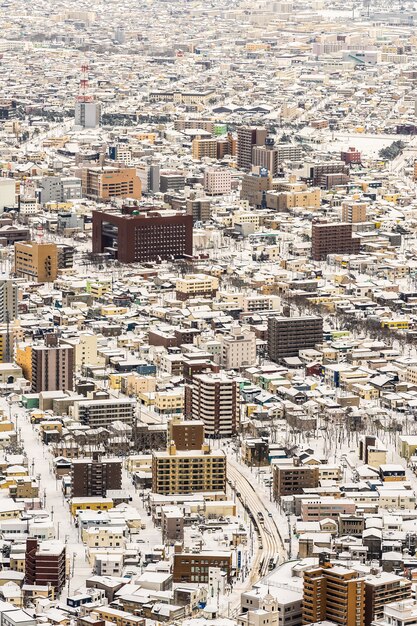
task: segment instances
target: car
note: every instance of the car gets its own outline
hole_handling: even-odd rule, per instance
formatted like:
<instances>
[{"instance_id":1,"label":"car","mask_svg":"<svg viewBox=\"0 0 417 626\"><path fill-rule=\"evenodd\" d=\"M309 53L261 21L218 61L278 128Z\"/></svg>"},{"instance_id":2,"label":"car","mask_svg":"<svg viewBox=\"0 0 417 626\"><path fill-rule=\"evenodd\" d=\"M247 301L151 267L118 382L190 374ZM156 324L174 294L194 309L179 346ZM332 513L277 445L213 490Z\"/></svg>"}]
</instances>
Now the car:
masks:
<instances>
[{"instance_id":1,"label":"car","mask_svg":"<svg viewBox=\"0 0 417 626\"><path fill-rule=\"evenodd\" d=\"M272 518L273 517L273 513L272 512L268 512L268 517Z\"/></svg>"}]
</instances>

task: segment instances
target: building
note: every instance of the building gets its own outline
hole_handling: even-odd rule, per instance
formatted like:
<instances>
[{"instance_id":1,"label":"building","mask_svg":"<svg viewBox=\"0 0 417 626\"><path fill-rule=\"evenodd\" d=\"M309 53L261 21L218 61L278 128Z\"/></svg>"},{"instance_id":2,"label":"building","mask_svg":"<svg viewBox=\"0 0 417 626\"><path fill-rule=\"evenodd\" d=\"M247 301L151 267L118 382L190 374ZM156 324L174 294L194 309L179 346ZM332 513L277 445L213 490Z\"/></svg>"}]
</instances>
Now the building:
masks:
<instances>
[{"instance_id":1,"label":"building","mask_svg":"<svg viewBox=\"0 0 417 626\"><path fill-rule=\"evenodd\" d=\"M230 334L224 335L220 337L221 347L221 365L226 369L232 369L237 370L244 367L252 366L256 364L256 336L255 332L251 331L247 328L243 328L238 325L234 325L231 330Z\"/></svg>"},{"instance_id":2,"label":"building","mask_svg":"<svg viewBox=\"0 0 417 626\"><path fill-rule=\"evenodd\" d=\"M50 176L44 176L37 181L37 195L39 203L44 204L52 202L53 203L60 203L82 198L82 182L80 178L74 177Z\"/></svg>"},{"instance_id":3,"label":"building","mask_svg":"<svg viewBox=\"0 0 417 626\"><path fill-rule=\"evenodd\" d=\"M334 182L341 184L348 181L349 168L344 161L321 161L317 162L306 162L304 165L304 170L301 178L309 182L312 186L329 187L326 181L326 177L333 175L337 175L338 177Z\"/></svg>"},{"instance_id":4,"label":"building","mask_svg":"<svg viewBox=\"0 0 417 626\"><path fill-rule=\"evenodd\" d=\"M28 538L26 542L25 577L24 581L26 585L37 585L52 586L55 594L59 594L65 585L66 575L66 552L65 545L62 541L53 540L38 542L38 539Z\"/></svg>"},{"instance_id":5,"label":"building","mask_svg":"<svg viewBox=\"0 0 417 626\"><path fill-rule=\"evenodd\" d=\"M360 239L353 236L352 231L352 223L342 222L336 222L332 223L312 223L312 258L317 261L321 261L326 260L327 256L331 254L358 254L360 249Z\"/></svg>"},{"instance_id":6,"label":"building","mask_svg":"<svg viewBox=\"0 0 417 626\"><path fill-rule=\"evenodd\" d=\"M301 626L302 622L302 593L288 587L282 587L282 589L276 588L273 589L273 595L269 590L263 591L259 588L246 591L241 594L241 606L242 614L237 617L238 626L263 626L265 619L267 626Z\"/></svg>"},{"instance_id":7,"label":"building","mask_svg":"<svg viewBox=\"0 0 417 626\"><path fill-rule=\"evenodd\" d=\"M0 280L0 323L4 323L11 322L18 317L18 288L16 283L9 279L5 280Z\"/></svg>"},{"instance_id":8,"label":"building","mask_svg":"<svg viewBox=\"0 0 417 626\"><path fill-rule=\"evenodd\" d=\"M217 159L217 139L205 138L196 137L192 142L192 153L193 159L200 160L203 158Z\"/></svg>"},{"instance_id":9,"label":"building","mask_svg":"<svg viewBox=\"0 0 417 626\"><path fill-rule=\"evenodd\" d=\"M232 187L232 178L230 170L221 168L211 168L204 171L204 189L208 195L217 195L230 194Z\"/></svg>"},{"instance_id":10,"label":"building","mask_svg":"<svg viewBox=\"0 0 417 626\"><path fill-rule=\"evenodd\" d=\"M121 490L122 486L122 462L116 459L100 459L96 455L90 458L73 459L71 471L71 497L84 497L97 496L106 497L107 490Z\"/></svg>"},{"instance_id":11,"label":"building","mask_svg":"<svg viewBox=\"0 0 417 626\"><path fill-rule=\"evenodd\" d=\"M4 212L5 208L14 208L16 205L16 180L9 178L0 178L0 213Z\"/></svg>"},{"instance_id":12,"label":"building","mask_svg":"<svg viewBox=\"0 0 417 626\"><path fill-rule=\"evenodd\" d=\"M342 221L345 222L354 223L365 222L367 219L367 204L363 202L354 202L346 201L342 203Z\"/></svg>"},{"instance_id":13,"label":"building","mask_svg":"<svg viewBox=\"0 0 417 626\"><path fill-rule=\"evenodd\" d=\"M175 506L166 506L161 508L161 522L162 538L164 543L173 543L184 540L184 515L180 508Z\"/></svg>"},{"instance_id":14,"label":"building","mask_svg":"<svg viewBox=\"0 0 417 626\"><path fill-rule=\"evenodd\" d=\"M278 500L280 497L289 495L302 494L305 489L317 488L319 484L319 467L315 465L290 465L287 463L281 463L277 462L272 465L273 477L273 492L274 500Z\"/></svg>"},{"instance_id":15,"label":"building","mask_svg":"<svg viewBox=\"0 0 417 626\"><path fill-rule=\"evenodd\" d=\"M351 147L350 148L341 152L341 160L348 165L353 164L360 164L362 159L361 156L361 152L360 152L356 149L357 148Z\"/></svg>"},{"instance_id":16,"label":"building","mask_svg":"<svg viewBox=\"0 0 417 626\"><path fill-rule=\"evenodd\" d=\"M303 624L309 624L327 620L342 626L364 626L365 608L365 594L364 581L355 570L339 566L333 566L323 558L320 558L320 566L308 568L304 572L303 597Z\"/></svg>"},{"instance_id":17,"label":"building","mask_svg":"<svg viewBox=\"0 0 417 626\"><path fill-rule=\"evenodd\" d=\"M237 166L241 169L250 169L252 164L252 151L254 146L263 146L267 137L267 130L263 128L243 126L237 129Z\"/></svg>"},{"instance_id":18,"label":"building","mask_svg":"<svg viewBox=\"0 0 417 626\"><path fill-rule=\"evenodd\" d=\"M417 626L417 602L414 600L405 600L407 601L396 602L385 605L382 618L377 619L372 622L372 626Z\"/></svg>"},{"instance_id":19,"label":"building","mask_svg":"<svg viewBox=\"0 0 417 626\"><path fill-rule=\"evenodd\" d=\"M53 243L37 243L29 241L14 243L14 270L16 275L29 281L38 282L52 282L56 279L58 270L58 252L57 245Z\"/></svg>"},{"instance_id":20,"label":"building","mask_svg":"<svg viewBox=\"0 0 417 626\"><path fill-rule=\"evenodd\" d=\"M89 198L100 201L108 201L112 198L129 198L141 200L141 182L135 168L103 166L105 167L87 167L82 170L82 185L83 195Z\"/></svg>"},{"instance_id":21,"label":"building","mask_svg":"<svg viewBox=\"0 0 417 626\"><path fill-rule=\"evenodd\" d=\"M152 491L161 495L182 494L191 494L201 492L224 492L226 488L226 456L222 450L210 450L209 444L204 444L200 450L177 450L175 443L171 442L168 446L166 451L154 451L152 457Z\"/></svg>"},{"instance_id":22,"label":"building","mask_svg":"<svg viewBox=\"0 0 417 626\"><path fill-rule=\"evenodd\" d=\"M122 263L145 262L164 260L186 256L193 256L193 243L192 216L170 211L149 211L145 213L137 213L127 214L93 211L93 252L98 253L109 251Z\"/></svg>"},{"instance_id":23,"label":"building","mask_svg":"<svg viewBox=\"0 0 417 626\"><path fill-rule=\"evenodd\" d=\"M199 296L210 298L210 299L215 297L219 286L219 281L217 277L204 274L190 274L176 280L176 298L183 301Z\"/></svg>"},{"instance_id":24,"label":"building","mask_svg":"<svg viewBox=\"0 0 417 626\"><path fill-rule=\"evenodd\" d=\"M75 125L84 128L96 128L100 126L101 112L101 107L100 103L93 101L89 101L77 100L75 104Z\"/></svg>"},{"instance_id":25,"label":"building","mask_svg":"<svg viewBox=\"0 0 417 626\"><path fill-rule=\"evenodd\" d=\"M280 144L274 145L274 140L270 138L267 138L264 146L254 146L252 153L252 161L254 166L259 166L266 169L273 177L278 173L281 164L285 161L298 161L302 159L303 155L303 150L300 145L290 144Z\"/></svg>"},{"instance_id":26,"label":"building","mask_svg":"<svg viewBox=\"0 0 417 626\"><path fill-rule=\"evenodd\" d=\"M192 383L186 386L185 397L185 413L187 417L204 421L206 437L230 437L237 432L239 420L239 391L237 381L224 374L197 374L192 377Z\"/></svg>"},{"instance_id":27,"label":"building","mask_svg":"<svg viewBox=\"0 0 417 626\"><path fill-rule=\"evenodd\" d=\"M52 391L73 390L74 386L73 374L74 372L74 351L71 345L60 344L57 334L50 334L45 336L45 341L43 345L33 345L31 353L32 358L31 369L32 375L31 379L33 392L38 393L44 391Z\"/></svg>"},{"instance_id":28,"label":"building","mask_svg":"<svg viewBox=\"0 0 417 626\"><path fill-rule=\"evenodd\" d=\"M186 211L187 215L191 215L193 219L193 223L200 222L206 222L210 220L212 215L211 206L211 201L207 198L193 198L195 199L188 198L186 201Z\"/></svg>"},{"instance_id":29,"label":"building","mask_svg":"<svg viewBox=\"0 0 417 626\"><path fill-rule=\"evenodd\" d=\"M204 422L197 420L186 420L176 416L168 420L168 441L174 441L177 450L200 450L204 443Z\"/></svg>"},{"instance_id":30,"label":"building","mask_svg":"<svg viewBox=\"0 0 417 626\"><path fill-rule=\"evenodd\" d=\"M240 196L242 200L247 200L250 205L261 206L266 203L267 192L272 190L272 177L265 169L259 169L259 172L255 171L244 175L242 179L242 186Z\"/></svg>"},{"instance_id":31,"label":"building","mask_svg":"<svg viewBox=\"0 0 417 626\"><path fill-rule=\"evenodd\" d=\"M277 362L285 358L298 356L299 351L303 349L314 348L316 344L323 342L323 319L318 316L303 316L293 317L275 316L268 318L268 353L271 360Z\"/></svg>"},{"instance_id":32,"label":"building","mask_svg":"<svg viewBox=\"0 0 417 626\"><path fill-rule=\"evenodd\" d=\"M411 581L401 576L389 572L380 571L365 578L365 626L370 626L373 620L378 620L384 617L384 608L387 604L405 601L411 598L412 593L411 586Z\"/></svg>"},{"instance_id":33,"label":"building","mask_svg":"<svg viewBox=\"0 0 417 626\"><path fill-rule=\"evenodd\" d=\"M173 583L192 583L207 584L209 581L209 573L211 568L220 568L226 575L228 582L231 576L232 562L232 556L230 551L201 551L197 553L175 553L173 565Z\"/></svg>"},{"instance_id":34,"label":"building","mask_svg":"<svg viewBox=\"0 0 417 626\"><path fill-rule=\"evenodd\" d=\"M136 404L136 400L127 398L123 399L97 399L80 400L74 401L74 409L73 414L75 419L93 428L106 427L115 421L121 421L131 425L134 423Z\"/></svg>"}]
</instances>

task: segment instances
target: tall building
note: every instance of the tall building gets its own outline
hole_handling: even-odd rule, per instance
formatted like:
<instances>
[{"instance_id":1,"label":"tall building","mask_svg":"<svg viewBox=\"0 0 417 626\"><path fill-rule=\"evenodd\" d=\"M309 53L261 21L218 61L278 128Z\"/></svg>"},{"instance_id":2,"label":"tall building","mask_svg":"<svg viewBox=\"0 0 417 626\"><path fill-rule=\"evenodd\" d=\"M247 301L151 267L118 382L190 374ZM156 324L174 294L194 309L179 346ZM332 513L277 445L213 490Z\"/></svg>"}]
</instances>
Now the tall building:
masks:
<instances>
[{"instance_id":1,"label":"tall building","mask_svg":"<svg viewBox=\"0 0 417 626\"><path fill-rule=\"evenodd\" d=\"M224 492L226 488L226 457L224 452L220 450L213 450L205 443L200 450L177 450L175 443L171 442L168 446L166 451L154 451L152 457L152 491L161 495L182 494L191 494L201 492Z\"/></svg>"},{"instance_id":2,"label":"tall building","mask_svg":"<svg viewBox=\"0 0 417 626\"><path fill-rule=\"evenodd\" d=\"M0 323L12 322L14 320L18 317L18 288L16 283L9 279L0 281Z\"/></svg>"},{"instance_id":3,"label":"tall building","mask_svg":"<svg viewBox=\"0 0 417 626\"><path fill-rule=\"evenodd\" d=\"M51 540L39 542L37 539L29 538L26 542L25 569L25 577L24 581L26 585L52 586L55 595L59 594L65 585L66 573L66 548L63 542L56 540Z\"/></svg>"},{"instance_id":4,"label":"tall building","mask_svg":"<svg viewBox=\"0 0 417 626\"><path fill-rule=\"evenodd\" d=\"M97 455L90 458L72 459L71 478L72 478L71 487L71 497L84 497L94 496L106 497L107 490L120 490L122 487L122 462L116 459L99 459Z\"/></svg>"},{"instance_id":5,"label":"tall building","mask_svg":"<svg viewBox=\"0 0 417 626\"><path fill-rule=\"evenodd\" d=\"M211 298L215 298L219 285L219 281L217 277L206 274L190 274L176 280L176 298L183 301L200 296Z\"/></svg>"},{"instance_id":6,"label":"tall building","mask_svg":"<svg viewBox=\"0 0 417 626\"><path fill-rule=\"evenodd\" d=\"M217 195L228 194L231 192L232 184L232 178L230 170L222 168L211 168L204 171L204 188L207 194L212 195Z\"/></svg>"},{"instance_id":7,"label":"tall building","mask_svg":"<svg viewBox=\"0 0 417 626\"><path fill-rule=\"evenodd\" d=\"M30 281L37 282L52 282L56 279L58 270L58 254L57 245L53 243L37 243L29 241L14 243L14 270L16 275Z\"/></svg>"},{"instance_id":8,"label":"tall building","mask_svg":"<svg viewBox=\"0 0 417 626\"><path fill-rule=\"evenodd\" d=\"M226 580L229 581L232 569L232 553L229 551L217 551L205 550L197 553L193 552L182 552L174 554L173 567L173 581L179 583L192 583L205 584L209 583L210 571L217 567L226 574Z\"/></svg>"},{"instance_id":9,"label":"tall building","mask_svg":"<svg viewBox=\"0 0 417 626\"><path fill-rule=\"evenodd\" d=\"M364 202L356 202L346 201L342 203L342 221L352 223L365 222L367 218L367 204Z\"/></svg>"},{"instance_id":10,"label":"tall building","mask_svg":"<svg viewBox=\"0 0 417 626\"><path fill-rule=\"evenodd\" d=\"M256 334L246 328L243 328L238 325L234 325L231 330L230 334L224 335L220 338L221 346L221 364L226 369L238 369L255 365L256 363Z\"/></svg>"},{"instance_id":11,"label":"tall building","mask_svg":"<svg viewBox=\"0 0 417 626\"><path fill-rule=\"evenodd\" d=\"M318 316L302 316L294 317L276 316L268 318L268 353L271 360L277 362L284 358L298 356L299 350L309 348L314 348L315 344L323 342L323 319Z\"/></svg>"},{"instance_id":12,"label":"tall building","mask_svg":"<svg viewBox=\"0 0 417 626\"><path fill-rule=\"evenodd\" d=\"M101 112L101 104L93 100L89 101L81 101L77 100L75 104L75 125L84 128L96 128L100 126Z\"/></svg>"},{"instance_id":13,"label":"tall building","mask_svg":"<svg viewBox=\"0 0 417 626\"><path fill-rule=\"evenodd\" d=\"M333 566L323 558L320 558L320 566L310 568L304 571L303 600L303 624L310 624L326 620L342 626L364 626L365 608L365 594L364 581L355 570L340 566Z\"/></svg>"},{"instance_id":14,"label":"tall building","mask_svg":"<svg viewBox=\"0 0 417 626\"><path fill-rule=\"evenodd\" d=\"M126 35L125 28L120 25L116 27L115 31L114 38L117 43L122 45L125 43L126 39Z\"/></svg>"},{"instance_id":15,"label":"tall building","mask_svg":"<svg viewBox=\"0 0 417 626\"><path fill-rule=\"evenodd\" d=\"M204 138L196 137L192 142L192 155L194 159L200 160L205 157L213 159L217 159L217 139Z\"/></svg>"},{"instance_id":16,"label":"tall building","mask_svg":"<svg viewBox=\"0 0 417 626\"><path fill-rule=\"evenodd\" d=\"M379 571L365 578L365 626L370 626L373 620L383 618L385 605L394 602L401 602L410 599L412 594L411 585L411 581L401 576L389 572Z\"/></svg>"},{"instance_id":17,"label":"tall building","mask_svg":"<svg viewBox=\"0 0 417 626\"><path fill-rule=\"evenodd\" d=\"M51 202L58 203L82 198L82 182L80 178L74 177L50 176L42 176L37 183L37 193L38 201L42 204Z\"/></svg>"},{"instance_id":18,"label":"tall building","mask_svg":"<svg viewBox=\"0 0 417 626\"><path fill-rule=\"evenodd\" d=\"M252 151L254 146L263 146L267 137L267 130L263 128L243 126L237 129L237 164L239 169L250 169L252 164Z\"/></svg>"},{"instance_id":19,"label":"tall building","mask_svg":"<svg viewBox=\"0 0 417 626\"><path fill-rule=\"evenodd\" d=\"M200 221L202 222L206 222L210 220L212 215L211 206L211 201L207 198L188 198L186 201L186 211L187 215L191 215L193 219L193 223Z\"/></svg>"},{"instance_id":20,"label":"tall building","mask_svg":"<svg viewBox=\"0 0 417 626\"><path fill-rule=\"evenodd\" d=\"M121 263L146 262L171 259L186 256L192 256L193 250L192 216L170 211L152 211L145 213L134 212L130 214L112 213L93 211L93 252L99 253L110 251Z\"/></svg>"},{"instance_id":21,"label":"tall building","mask_svg":"<svg viewBox=\"0 0 417 626\"><path fill-rule=\"evenodd\" d=\"M46 335L44 345L33 345L32 350L32 391L36 393L43 391L73 390L74 383L73 379L74 357L74 350L72 346L68 345L60 344L56 334Z\"/></svg>"},{"instance_id":22,"label":"tall building","mask_svg":"<svg viewBox=\"0 0 417 626\"><path fill-rule=\"evenodd\" d=\"M239 420L239 391L237 381L223 374L198 374L193 376L191 384L186 386L185 405L185 413L187 417L204 421L206 437L230 437L237 432Z\"/></svg>"},{"instance_id":23,"label":"tall building","mask_svg":"<svg viewBox=\"0 0 417 626\"><path fill-rule=\"evenodd\" d=\"M200 450L204 443L204 423L200 420L185 420L177 416L173 416L168 422L168 441L172 441L175 443L177 451L188 450Z\"/></svg>"},{"instance_id":24,"label":"tall building","mask_svg":"<svg viewBox=\"0 0 417 626\"><path fill-rule=\"evenodd\" d=\"M87 197L95 200L108 201L112 198L124 198L141 199L141 181L134 168L105 166L103 167L87 167L82 170L82 186L83 194Z\"/></svg>"},{"instance_id":25,"label":"tall building","mask_svg":"<svg viewBox=\"0 0 417 626\"><path fill-rule=\"evenodd\" d=\"M358 254L360 250L360 239L353 236L352 231L352 223L340 222L332 222L330 223L313 223L312 228L312 258L317 261L326 260L327 256L331 254Z\"/></svg>"},{"instance_id":26,"label":"tall building","mask_svg":"<svg viewBox=\"0 0 417 626\"><path fill-rule=\"evenodd\" d=\"M302 494L305 490L319 487L319 467L307 465L290 465L286 463L281 463L277 462L272 464L273 483L273 491L274 501L284 496Z\"/></svg>"},{"instance_id":27,"label":"tall building","mask_svg":"<svg viewBox=\"0 0 417 626\"><path fill-rule=\"evenodd\" d=\"M267 169L272 176L275 176L279 170L280 165L285 161L299 161L303 155L303 150L300 145L286 144L279 144L275 145L273 139L267 138L264 146L254 146L252 152L252 161L254 166L259 166Z\"/></svg>"}]
</instances>

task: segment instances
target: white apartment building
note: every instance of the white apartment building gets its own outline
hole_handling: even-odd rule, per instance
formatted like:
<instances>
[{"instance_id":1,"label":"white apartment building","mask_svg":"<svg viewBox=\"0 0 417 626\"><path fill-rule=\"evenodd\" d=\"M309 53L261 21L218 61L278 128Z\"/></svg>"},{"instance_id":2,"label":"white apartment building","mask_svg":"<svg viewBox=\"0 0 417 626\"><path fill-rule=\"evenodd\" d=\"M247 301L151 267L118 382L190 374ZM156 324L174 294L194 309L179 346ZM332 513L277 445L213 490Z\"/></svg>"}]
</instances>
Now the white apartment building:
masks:
<instances>
[{"instance_id":1,"label":"white apartment building","mask_svg":"<svg viewBox=\"0 0 417 626\"><path fill-rule=\"evenodd\" d=\"M216 195L227 194L231 192L232 178L230 170L219 168L209 168L204 173L204 188L207 194L212 195Z\"/></svg>"},{"instance_id":2,"label":"white apartment building","mask_svg":"<svg viewBox=\"0 0 417 626\"><path fill-rule=\"evenodd\" d=\"M74 401L73 417L82 423L94 428L107 426L115 421L120 421L132 424L134 419L136 404L134 399L106 399L84 400Z\"/></svg>"},{"instance_id":3,"label":"white apartment building","mask_svg":"<svg viewBox=\"0 0 417 626\"><path fill-rule=\"evenodd\" d=\"M239 417L239 401L238 396L239 392L237 381L223 374L210 374L194 375L192 384L186 388L186 414L193 419L203 420L205 427L206 437L229 437L236 433Z\"/></svg>"},{"instance_id":4,"label":"white apartment building","mask_svg":"<svg viewBox=\"0 0 417 626\"><path fill-rule=\"evenodd\" d=\"M417 601L410 599L405 601L391 603L384 606L384 613L383 617L372 622L371 626L417 626Z\"/></svg>"},{"instance_id":5,"label":"white apartment building","mask_svg":"<svg viewBox=\"0 0 417 626\"><path fill-rule=\"evenodd\" d=\"M221 363L224 368L229 369L237 369L254 365L256 361L256 337L255 333L239 326L234 326L231 331L230 335L226 335L221 338Z\"/></svg>"}]
</instances>

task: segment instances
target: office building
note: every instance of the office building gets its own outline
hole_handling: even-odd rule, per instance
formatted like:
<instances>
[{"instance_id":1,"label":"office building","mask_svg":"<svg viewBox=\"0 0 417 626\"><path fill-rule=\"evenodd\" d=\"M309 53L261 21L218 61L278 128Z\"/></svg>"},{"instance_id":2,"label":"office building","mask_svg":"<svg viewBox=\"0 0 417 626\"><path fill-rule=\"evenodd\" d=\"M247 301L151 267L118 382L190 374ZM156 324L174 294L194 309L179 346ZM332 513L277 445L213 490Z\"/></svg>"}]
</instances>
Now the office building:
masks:
<instances>
[{"instance_id":1,"label":"office building","mask_svg":"<svg viewBox=\"0 0 417 626\"><path fill-rule=\"evenodd\" d=\"M321 343L323 339L323 319L318 316L302 316L294 317L277 316L268 318L268 353L271 360L277 362L285 358L298 356L299 350L309 348L313 348L317 343Z\"/></svg>"},{"instance_id":2,"label":"office building","mask_svg":"<svg viewBox=\"0 0 417 626\"><path fill-rule=\"evenodd\" d=\"M331 254L358 254L360 250L360 239L353 236L352 231L352 223L340 222L334 222L330 223L312 223L312 258L317 261L321 261L326 260L327 256Z\"/></svg>"},{"instance_id":3,"label":"office building","mask_svg":"<svg viewBox=\"0 0 417 626\"><path fill-rule=\"evenodd\" d=\"M190 450L200 450L204 443L204 439L205 435L204 430L204 423L200 420L187 420L183 419L178 416L174 416L168 422L168 441L174 441L177 451Z\"/></svg>"},{"instance_id":4,"label":"office building","mask_svg":"<svg viewBox=\"0 0 417 626\"><path fill-rule=\"evenodd\" d=\"M32 348L32 364L31 368L32 376L32 391L36 393L43 391L56 391L73 390L73 384L74 350L72 346L60 344L56 334L45 335L45 343L42 345L34 345Z\"/></svg>"},{"instance_id":5,"label":"office building","mask_svg":"<svg viewBox=\"0 0 417 626\"><path fill-rule=\"evenodd\" d=\"M202 297L213 298L215 297L219 286L219 281L217 277L204 274L190 274L176 280L176 295L177 299L184 301L190 298L194 298L198 296Z\"/></svg>"},{"instance_id":6,"label":"office building","mask_svg":"<svg viewBox=\"0 0 417 626\"><path fill-rule=\"evenodd\" d=\"M365 608L365 594L364 581L355 570L340 566L332 566L325 557L321 557L319 566L309 568L304 571L303 600L303 623L307 624L319 622L326 620L342 626L364 626Z\"/></svg>"},{"instance_id":7,"label":"office building","mask_svg":"<svg viewBox=\"0 0 417 626\"><path fill-rule=\"evenodd\" d=\"M239 393L237 381L223 374L197 374L192 377L192 383L186 386L185 395L185 413L187 417L204 421L206 437L229 437L236 434L239 421Z\"/></svg>"},{"instance_id":8,"label":"office building","mask_svg":"<svg viewBox=\"0 0 417 626\"><path fill-rule=\"evenodd\" d=\"M75 125L84 128L96 128L100 126L101 114L101 107L100 103L93 101L95 100L87 101L77 100L75 104Z\"/></svg>"},{"instance_id":9,"label":"office building","mask_svg":"<svg viewBox=\"0 0 417 626\"><path fill-rule=\"evenodd\" d=\"M237 166L241 169L250 169L252 164L252 151L254 146L263 146L267 137L267 130L263 128L243 126L237 129Z\"/></svg>"},{"instance_id":10,"label":"office building","mask_svg":"<svg viewBox=\"0 0 417 626\"><path fill-rule=\"evenodd\" d=\"M0 280L0 322L1 324L14 321L18 316L18 288L16 283L9 279L4 280Z\"/></svg>"},{"instance_id":11,"label":"office building","mask_svg":"<svg viewBox=\"0 0 417 626\"><path fill-rule=\"evenodd\" d=\"M193 219L193 223L200 222L206 222L210 220L212 215L211 206L211 201L207 198L198 198L190 199L190 198L186 200L186 211L187 215L191 215Z\"/></svg>"},{"instance_id":12,"label":"office building","mask_svg":"<svg viewBox=\"0 0 417 626\"><path fill-rule=\"evenodd\" d=\"M99 201L108 201L112 198L130 198L138 200L141 199L141 181L134 168L105 166L103 167L87 167L82 170L82 185L83 195L89 198Z\"/></svg>"},{"instance_id":13,"label":"office building","mask_svg":"<svg viewBox=\"0 0 417 626\"><path fill-rule=\"evenodd\" d=\"M411 581L401 576L389 572L379 571L370 575L365 578L365 626L370 626L374 619L378 620L383 618L384 614L384 608L387 604L409 600L412 594Z\"/></svg>"},{"instance_id":14,"label":"office building","mask_svg":"<svg viewBox=\"0 0 417 626\"><path fill-rule=\"evenodd\" d=\"M314 186L327 187L326 177L330 175L339 175L342 182L348 180L349 176L349 168L344 161L319 161L315 162L305 162L302 178Z\"/></svg>"},{"instance_id":15,"label":"office building","mask_svg":"<svg viewBox=\"0 0 417 626\"><path fill-rule=\"evenodd\" d=\"M115 41L119 44L122 45L125 43L126 39L126 34L124 26L118 25L115 30L114 37Z\"/></svg>"},{"instance_id":16,"label":"office building","mask_svg":"<svg viewBox=\"0 0 417 626\"><path fill-rule=\"evenodd\" d=\"M355 148L354 147L350 147L350 148L341 152L341 160L348 165L353 164L360 164L362 160L362 156L360 152Z\"/></svg>"},{"instance_id":17,"label":"office building","mask_svg":"<svg viewBox=\"0 0 417 626\"><path fill-rule=\"evenodd\" d=\"M217 195L228 194L231 192L232 184L231 170L220 168L211 168L204 171L204 188L207 194L212 195Z\"/></svg>"},{"instance_id":18,"label":"office building","mask_svg":"<svg viewBox=\"0 0 417 626\"><path fill-rule=\"evenodd\" d=\"M252 161L254 166L259 166L268 170L268 173L274 176L278 173L281 165L284 161L298 161L302 159L303 155L303 150L300 145L286 144L279 144L275 145L273 139L267 138L264 145L260 146L254 146L252 152Z\"/></svg>"},{"instance_id":19,"label":"office building","mask_svg":"<svg viewBox=\"0 0 417 626\"><path fill-rule=\"evenodd\" d=\"M144 262L164 260L193 255L192 216L170 211L159 211L153 210L145 213L134 212L130 214L110 213L93 211L93 252L100 253L108 251L122 263Z\"/></svg>"},{"instance_id":20,"label":"office building","mask_svg":"<svg viewBox=\"0 0 417 626\"><path fill-rule=\"evenodd\" d=\"M209 575L210 569L218 568L226 574L227 581L229 581L231 576L232 562L232 555L230 551L206 551L204 550L197 553L191 552L182 552L174 554L173 571L173 583L190 583L207 584L209 581Z\"/></svg>"},{"instance_id":21,"label":"office building","mask_svg":"<svg viewBox=\"0 0 417 626\"><path fill-rule=\"evenodd\" d=\"M134 423L136 404L136 400L127 398L123 399L110 399L106 398L102 399L97 398L89 400L78 400L74 402L74 419L80 421L81 424L87 425L93 428L106 427L115 421L121 421L130 425Z\"/></svg>"},{"instance_id":22,"label":"office building","mask_svg":"<svg viewBox=\"0 0 417 626\"><path fill-rule=\"evenodd\" d=\"M284 496L302 494L305 489L317 488L319 484L319 466L299 465L277 462L272 464L273 484L273 496L275 501Z\"/></svg>"},{"instance_id":23,"label":"office building","mask_svg":"<svg viewBox=\"0 0 417 626\"><path fill-rule=\"evenodd\" d=\"M247 200L250 205L259 206L263 204L266 206L266 200L267 192L271 190L273 185L272 180L272 176L265 170L258 168L257 170L243 176L240 196L242 200Z\"/></svg>"},{"instance_id":24,"label":"office building","mask_svg":"<svg viewBox=\"0 0 417 626\"><path fill-rule=\"evenodd\" d=\"M28 538L26 542L25 569L25 577L24 581L26 585L52 586L55 595L59 594L62 590L65 584L66 576L66 553L65 544L57 540L39 541L33 538Z\"/></svg>"},{"instance_id":25,"label":"office building","mask_svg":"<svg viewBox=\"0 0 417 626\"><path fill-rule=\"evenodd\" d=\"M44 204L52 202L53 203L60 203L82 198L82 182L80 178L74 177L50 176L44 176L37 181L37 196L39 203Z\"/></svg>"},{"instance_id":26,"label":"office building","mask_svg":"<svg viewBox=\"0 0 417 626\"><path fill-rule=\"evenodd\" d=\"M238 370L244 367L254 366L256 363L256 334L248 329L235 324L231 330L230 334L227 334L220 337L221 349L221 356L220 354L221 365L226 369Z\"/></svg>"},{"instance_id":27,"label":"office building","mask_svg":"<svg viewBox=\"0 0 417 626\"><path fill-rule=\"evenodd\" d=\"M57 245L53 243L37 243L29 241L14 243L14 270L16 275L29 281L38 282L52 282L56 279L58 270L58 254Z\"/></svg>"},{"instance_id":28,"label":"office building","mask_svg":"<svg viewBox=\"0 0 417 626\"><path fill-rule=\"evenodd\" d=\"M122 462L116 459L101 459L96 455L91 458L72 459L71 472L71 497L80 497L94 496L106 497L107 490L121 490L122 486Z\"/></svg>"},{"instance_id":29,"label":"office building","mask_svg":"<svg viewBox=\"0 0 417 626\"><path fill-rule=\"evenodd\" d=\"M165 193L168 191L180 191L184 189L185 185L185 177L181 174L174 172L168 172L164 171L166 172L160 173L160 192Z\"/></svg>"},{"instance_id":30,"label":"office building","mask_svg":"<svg viewBox=\"0 0 417 626\"><path fill-rule=\"evenodd\" d=\"M154 194L160 192L160 168L159 164L149 163L151 164L142 164L136 167L136 170L141 181L142 189L143 192Z\"/></svg>"},{"instance_id":31,"label":"office building","mask_svg":"<svg viewBox=\"0 0 417 626\"><path fill-rule=\"evenodd\" d=\"M354 223L365 222L367 218L367 204L363 202L356 202L346 201L342 203L342 221L345 222Z\"/></svg>"},{"instance_id":32,"label":"office building","mask_svg":"<svg viewBox=\"0 0 417 626\"><path fill-rule=\"evenodd\" d=\"M211 450L208 444L203 444L200 450L177 450L175 443L171 442L168 446L166 451L154 451L152 455L152 491L161 495L182 494L191 494L201 492L224 492L226 488L226 456L222 450Z\"/></svg>"}]
</instances>

